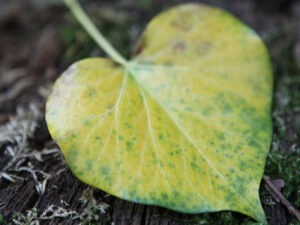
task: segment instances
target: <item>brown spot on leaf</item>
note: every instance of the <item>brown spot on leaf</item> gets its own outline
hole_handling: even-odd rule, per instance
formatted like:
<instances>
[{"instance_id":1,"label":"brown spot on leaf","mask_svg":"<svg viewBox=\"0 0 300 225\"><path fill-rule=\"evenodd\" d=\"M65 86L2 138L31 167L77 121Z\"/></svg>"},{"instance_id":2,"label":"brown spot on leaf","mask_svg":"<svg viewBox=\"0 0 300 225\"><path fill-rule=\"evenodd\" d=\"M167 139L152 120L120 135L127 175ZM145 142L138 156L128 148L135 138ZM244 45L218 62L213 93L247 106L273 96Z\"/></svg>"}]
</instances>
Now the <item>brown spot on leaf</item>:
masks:
<instances>
[{"instance_id":1,"label":"brown spot on leaf","mask_svg":"<svg viewBox=\"0 0 300 225\"><path fill-rule=\"evenodd\" d=\"M173 26L175 28L179 29L180 31L187 32L191 30L193 25L189 20L185 19L184 20L184 15L183 18L179 18L175 20L171 21L171 26Z\"/></svg>"},{"instance_id":2,"label":"brown spot on leaf","mask_svg":"<svg viewBox=\"0 0 300 225\"><path fill-rule=\"evenodd\" d=\"M122 65L117 62L113 60L110 61L110 66L113 68L118 68Z\"/></svg>"},{"instance_id":3,"label":"brown spot on leaf","mask_svg":"<svg viewBox=\"0 0 300 225\"><path fill-rule=\"evenodd\" d=\"M195 49L197 55L201 56L206 55L210 52L212 47L211 43L207 42L202 42L198 44Z\"/></svg>"},{"instance_id":4,"label":"brown spot on leaf","mask_svg":"<svg viewBox=\"0 0 300 225\"><path fill-rule=\"evenodd\" d=\"M173 66L174 64L175 63L171 60L166 60L164 63L165 66Z\"/></svg>"},{"instance_id":5,"label":"brown spot on leaf","mask_svg":"<svg viewBox=\"0 0 300 225\"><path fill-rule=\"evenodd\" d=\"M190 93L191 92L190 88L186 87L184 89L185 94L186 93Z\"/></svg>"},{"instance_id":6,"label":"brown spot on leaf","mask_svg":"<svg viewBox=\"0 0 300 225\"><path fill-rule=\"evenodd\" d=\"M183 53L186 49L186 43L184 41L180 40L181 41L177 41L172 47L173 51L177 53Z\"/></svg>"},{"instance_id":7,"label":"brown spot on leaf","mask_svg":"<svg viewBox=\"0 0 300 225\"><path fill-rule=\"evenodd\" d=\"M111 110L114 106L114 104L108 104L106 108L108 109L106 110Z\"/></svg>"},{"instance_id":8,"label":"brown spot on leaf","mask_svg":"<svg viewBox=\"0 0 300 225\"><path fill-rule=\"evenodd\" d=\"M140 39L138 41L133 51L132 56L136 56L140 54L145 47L146 45L146 39L145 35L142 35Z\"/></svg>"}]
</instances>

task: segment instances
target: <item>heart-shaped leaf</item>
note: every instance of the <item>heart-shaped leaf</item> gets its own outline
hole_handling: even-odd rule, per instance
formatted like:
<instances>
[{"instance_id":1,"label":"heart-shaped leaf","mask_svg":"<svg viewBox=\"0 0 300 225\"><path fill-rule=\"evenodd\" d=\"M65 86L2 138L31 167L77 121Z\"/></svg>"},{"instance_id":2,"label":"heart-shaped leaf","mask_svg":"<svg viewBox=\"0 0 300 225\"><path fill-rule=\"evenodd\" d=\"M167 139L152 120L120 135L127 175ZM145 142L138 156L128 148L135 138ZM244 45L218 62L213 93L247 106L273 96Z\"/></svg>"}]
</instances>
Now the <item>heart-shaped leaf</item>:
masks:
<instances>
[{"instance_id":1,"label":"heart-shaped leaf","mask_svg":"<svg viewBox=\"0 0 300 225\"><path fill-rule=\"evenodd\" d=\"M50 132L61 148L68 164L73 172L80 180L121 198L140 203L157 205L182 212L193 213L232 210L248 215L264 223L265 217L259 199L258 190L271 139L272 126L270 112L271 106L272 84L271 64L265 47L259 37L250 29L228 13L215 8L197 4L184 4L162 13L153 19L139 41L133 59L122 66L110 59L98 58L83 60L74 64L59 78L47 103L47 112L46 117Z\"/></svg>"}]
</instances>

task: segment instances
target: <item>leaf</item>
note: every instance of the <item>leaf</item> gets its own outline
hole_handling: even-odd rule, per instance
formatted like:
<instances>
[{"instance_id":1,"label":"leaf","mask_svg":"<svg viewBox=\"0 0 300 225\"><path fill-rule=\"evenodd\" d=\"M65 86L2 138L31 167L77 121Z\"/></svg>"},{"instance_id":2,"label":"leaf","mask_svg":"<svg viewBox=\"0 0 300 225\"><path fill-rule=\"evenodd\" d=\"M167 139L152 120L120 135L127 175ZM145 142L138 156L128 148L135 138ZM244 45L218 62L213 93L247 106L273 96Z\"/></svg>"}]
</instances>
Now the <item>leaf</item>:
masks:
<instances>
[{"instance_id":1,"label":"leaf","mask_svg":"<svg viewBox=\"0 0 300 225\"><path fill-rule=\"evenodd\" d=\"M258 190L271 139L272 126L271 121L272 72L268 53L260 38L250 29L228 13L219 9L199 4L184 4L157 15L150 23L138 43L133 59L123 66L110 59L101 58L85 59L74 64L57 80L47 104L46 118L50 132L61 148L72 171L82 181L123 199L139 203L158 205L181 212L190 213L210 212L224 210L231 210L243 213L261 222L265 222L265 216L259 200Z\"/></svg>"}]
</instances>

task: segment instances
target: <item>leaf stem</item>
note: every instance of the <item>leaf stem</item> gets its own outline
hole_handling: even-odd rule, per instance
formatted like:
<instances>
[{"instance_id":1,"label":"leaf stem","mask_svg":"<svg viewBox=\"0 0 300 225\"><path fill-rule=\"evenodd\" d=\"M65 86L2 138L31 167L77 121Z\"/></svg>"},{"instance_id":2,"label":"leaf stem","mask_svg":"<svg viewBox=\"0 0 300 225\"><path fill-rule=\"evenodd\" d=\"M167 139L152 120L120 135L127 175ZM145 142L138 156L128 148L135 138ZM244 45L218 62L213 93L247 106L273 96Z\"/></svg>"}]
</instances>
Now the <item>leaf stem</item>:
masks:
<instances>
[{"instance_id":1,"label":"leaf stem","mask_svg":"<svg viewBox=\"0 0 300 225\"><path fill-rule=\"evenodd\" d=\"M125 66L127 64L127 60L116 51L113 47L105 38L101 33L96 27L83 10L77 0L65 0L66 5L68 6L73 14L79 22L85 29L96 42L112 59L121 64Z\"/></svg>"}]
</instances>

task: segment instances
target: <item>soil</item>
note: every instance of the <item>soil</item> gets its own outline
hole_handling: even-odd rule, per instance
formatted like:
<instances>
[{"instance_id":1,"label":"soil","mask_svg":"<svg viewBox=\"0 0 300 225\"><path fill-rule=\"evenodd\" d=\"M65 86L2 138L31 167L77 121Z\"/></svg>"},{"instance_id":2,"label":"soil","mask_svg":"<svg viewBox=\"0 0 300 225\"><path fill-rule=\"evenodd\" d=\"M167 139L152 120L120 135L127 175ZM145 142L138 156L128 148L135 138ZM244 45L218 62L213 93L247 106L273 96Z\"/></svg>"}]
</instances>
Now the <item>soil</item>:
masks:
<instances>
[{"instance_id":1,"label":"soil","mask_svg":"<svg viewBox=\"0 0 300 225\"><path fill-rule=\"evenodd\" d=\"M0 4L0 203L0 224L62 224L66 225L77 224L155 225L206 224L243 224L254 221L236 213L228 212L199 215L187 215L173 212L162 208L131 203L108 195L81 182L73 176L68 168L58 147L50 137L44 118L45 103L54 81L70 64L80 58L104 55L72 18L63 4L58 1L14 1L2 0ZM273 117L274 125L274 139L272 149L277 148L282 152L295 152L300 153L300 72L300 1L258 1L244 0L218 1L199 1L227 9L259 33L267 44L273 61L275 77ZM83 1L88 12L118 49L128 56L139 34L152 17L161 10L177 3L186 2L181 0L171 1L158 0L146 1L114 0L116 1ZM273 200L269 194L262 198L264 208L270 224L276 225L296 224L296 218L281 204ZM300 194L295 186L288 199L293 204L298 203ZM278 178L286 179L277 173Z\"/></svg>"}]
</instances>

